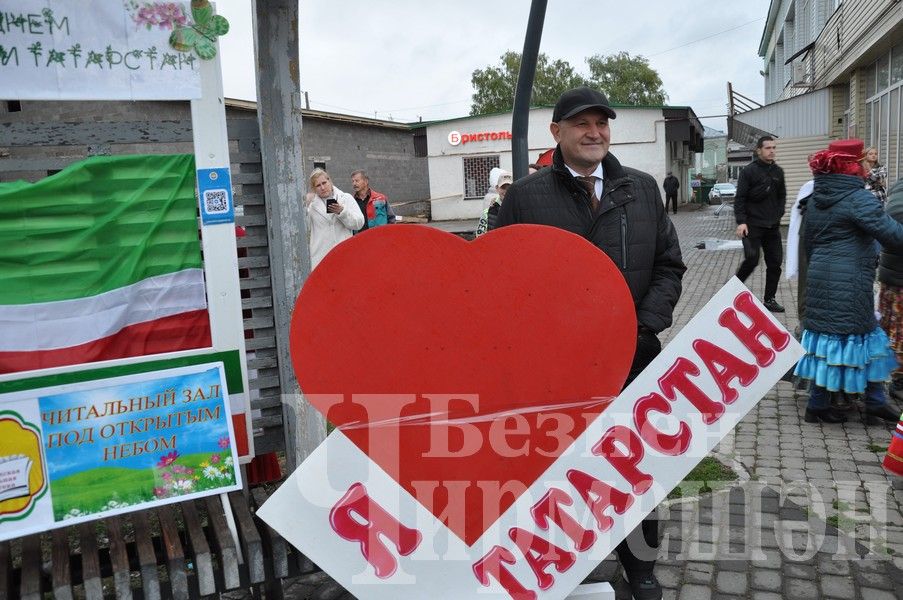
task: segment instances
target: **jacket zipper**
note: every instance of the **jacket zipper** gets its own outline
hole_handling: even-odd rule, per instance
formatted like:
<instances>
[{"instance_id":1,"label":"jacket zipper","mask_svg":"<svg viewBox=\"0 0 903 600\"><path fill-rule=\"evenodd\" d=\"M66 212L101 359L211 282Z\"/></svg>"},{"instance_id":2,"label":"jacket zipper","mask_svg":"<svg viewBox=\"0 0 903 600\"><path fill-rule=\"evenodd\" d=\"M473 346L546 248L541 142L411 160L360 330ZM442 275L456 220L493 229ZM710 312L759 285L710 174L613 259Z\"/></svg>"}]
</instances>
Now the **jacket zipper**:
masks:
<instances>
[{"instance_id":1,"label":"jacket zipper","mask_svg":"<svg viewBox=\"0 0 903 600\"><path fill-rule=\"evenodd\" d=\"M622 255L621 260L621 270L626 272L628 263L627 225L627 217L625 208L621 206L620 219L621 243L621 251Z\"/></svg>"},{"instance_id":2,"label":"jacket zipper","mask_svg":"<svg viewBox=\"0 0 903 600\"><path fill-rule=\"evenodd\" d=\"M593 214L589 201L585 205L590 216L590 228L586 236L588 240L591 239L596 227L598 220L602 213L600 209L600 214ZM609 195L611 193L628 183L626 181L621 181L616 185L610 188L607 184L600 200L600 206ZM622 216L625 220L627 216L623 214L623 207L622 209ZM622 227L625 225L622 221Z\"/></svg>"}]
</instances>

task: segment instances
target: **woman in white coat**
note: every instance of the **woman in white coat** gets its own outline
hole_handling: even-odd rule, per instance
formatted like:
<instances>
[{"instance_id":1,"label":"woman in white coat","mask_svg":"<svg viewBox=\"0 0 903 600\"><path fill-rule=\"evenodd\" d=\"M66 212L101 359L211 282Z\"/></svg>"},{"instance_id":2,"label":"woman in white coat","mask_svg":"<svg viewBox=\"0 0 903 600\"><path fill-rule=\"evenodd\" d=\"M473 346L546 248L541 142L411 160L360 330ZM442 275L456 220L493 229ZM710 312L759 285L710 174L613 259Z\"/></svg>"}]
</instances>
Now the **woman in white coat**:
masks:
<instances>
[{"instance_id":1,"label":"woman in white coat","mask_svg":"<svg viewBox=\"0 0 903 600\"><path fill-rule=\"evenodd\" d=\"M334 186L328 173L320 168L315 168L309 177L310 189L314 192L307 195L305 201L307 212L307 220L311 261L312 271L333 247L352 236L354 232L364 226L364 217L354 199L350 194L343 192Z\"/></svg>"}]
</instances>

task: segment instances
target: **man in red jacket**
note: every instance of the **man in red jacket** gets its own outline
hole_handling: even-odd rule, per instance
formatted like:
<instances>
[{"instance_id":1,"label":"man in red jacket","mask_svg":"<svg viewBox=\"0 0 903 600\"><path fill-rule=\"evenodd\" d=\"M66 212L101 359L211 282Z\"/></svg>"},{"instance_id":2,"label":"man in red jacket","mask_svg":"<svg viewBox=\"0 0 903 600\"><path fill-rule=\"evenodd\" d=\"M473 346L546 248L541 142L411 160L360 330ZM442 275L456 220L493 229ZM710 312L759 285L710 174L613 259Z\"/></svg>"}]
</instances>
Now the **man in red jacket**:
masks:
<instances>
[{"instance_id":1,"label":"man in red jacket","mask_svg":"<svg viewBox=\"0 0 903 600\"><path fill-rule=\"evenodd\" d=\"M370 188L368 176L364 170L354 170L351 175L351 180L355 198L365 219L364 225L358 232L380 225L395 223L396 217L385 195Z\"/></svg>"}]
</instances>

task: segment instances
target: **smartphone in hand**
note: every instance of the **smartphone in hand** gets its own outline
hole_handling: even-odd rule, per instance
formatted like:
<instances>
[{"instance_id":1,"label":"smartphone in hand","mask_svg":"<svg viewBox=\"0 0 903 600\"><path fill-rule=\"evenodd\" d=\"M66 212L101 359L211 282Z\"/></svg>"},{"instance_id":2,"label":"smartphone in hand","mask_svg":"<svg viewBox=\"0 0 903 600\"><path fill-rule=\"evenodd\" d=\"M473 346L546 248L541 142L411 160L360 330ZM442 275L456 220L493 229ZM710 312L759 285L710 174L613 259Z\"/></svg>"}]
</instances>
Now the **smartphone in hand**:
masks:
<instances>
[{"instance_id":1,"label":"smartphone in hand","mask_svg":"<svg viewBox=\"0 0 903 600\"><path fill-rule=\"evenodd\" d=\"M329 207L332 205L338 204L337 200L334 198L330 198L326 200L326 207L328 213L329 211Z\"/></svg>"}]
</instances>

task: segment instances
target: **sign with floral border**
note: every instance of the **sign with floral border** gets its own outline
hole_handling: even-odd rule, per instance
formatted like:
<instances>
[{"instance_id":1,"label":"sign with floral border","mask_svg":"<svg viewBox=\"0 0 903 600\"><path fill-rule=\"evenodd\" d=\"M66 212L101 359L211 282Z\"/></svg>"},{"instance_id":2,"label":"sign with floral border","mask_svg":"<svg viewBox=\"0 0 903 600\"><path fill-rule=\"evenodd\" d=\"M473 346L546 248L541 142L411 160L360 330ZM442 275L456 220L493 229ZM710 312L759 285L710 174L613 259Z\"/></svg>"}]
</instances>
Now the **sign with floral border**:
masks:
<instances>
[{"instance_id":1,"label":"sign with floral border","mask_svg":"<svg viewBox=\"0 0 903 600\"><path fill-rule=\"evenodd\" d=\"M11 393L0 395L0 540L179 501L241 489L241 478L222 362Z\"/></svg>"},{"instance_id":2,"label":"sign with floral border","mask_svg":"<svg viewBox=\"0 0 903 600\"><path fill-rule=\"evenodd\" d=\"M229 24L224 18L216 15L207 0L155 2L140 0L0 0L0 97L21 100L176 100L195 99L202 96L198 61L216 56L216 38L228 32Z\"/></svg>"}]
</instances>

